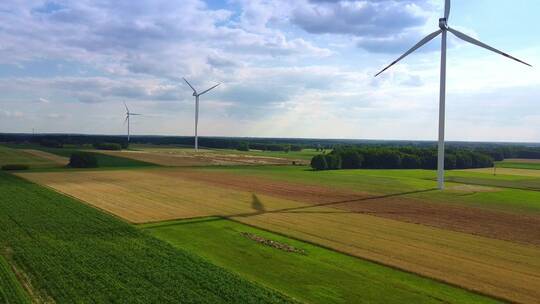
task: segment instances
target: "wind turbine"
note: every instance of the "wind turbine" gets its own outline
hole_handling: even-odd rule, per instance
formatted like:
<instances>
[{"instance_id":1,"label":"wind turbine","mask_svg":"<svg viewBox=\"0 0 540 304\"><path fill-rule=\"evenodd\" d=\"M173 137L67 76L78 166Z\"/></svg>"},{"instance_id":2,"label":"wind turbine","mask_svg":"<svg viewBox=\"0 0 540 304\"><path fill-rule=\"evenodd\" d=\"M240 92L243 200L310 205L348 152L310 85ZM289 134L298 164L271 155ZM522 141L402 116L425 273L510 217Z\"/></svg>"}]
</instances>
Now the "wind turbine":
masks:
<instances>
[{"instance_id":1,"label":"wind turbine","mask_svg":"<svg viewBox=\"0 0 540 304\"><path fill-rule=\"evenodd\" d=\"M124 105L126 109L126 117L124 123L124 125L127 121L127 140L128 144L130 140L130 117L132 116L136 116L141 115L143 114L131 113L129 109L125 102L124 101Z\"/></svg>"},{"instance_id":2,"label":"wind turbine","mask_svg":"<svg viewBox=\"0 0 540 304\"><path fill-rule=\"evenodd\" d=\"M376 77L401 60L441 34L442 34L441 53L440 82L440 87L439 120L438 155L438 175L437 179L438 183L438 188L443 191L444 188L444 158L445 114L446 80L446 62L447 40L447 33L450 32L462 40L481 47L521 63L532 67L531 65L512 56L496 49L467 35L456 30L448 26L448 23L451 5L450 0L445 0L444 17L439 19L439 30L436 31L428 35L397 59L374 76Z\"/></svg>"},{"instance_id":3,"label":"wind turbine","mask_svg":"<svg viewBox=\"0 0 540 304\"><path fill-rule=\"evenodd\" d=\"M195 98L195 150L198 151L198 126L199 106L199 96L200 96L208 92L216 87L220 85L220 83L219 83L200 93L197 93L197 92L193 86L184 78L183 77L184 80L193 91L193 95Z\"/></svg>"}]
</instances>

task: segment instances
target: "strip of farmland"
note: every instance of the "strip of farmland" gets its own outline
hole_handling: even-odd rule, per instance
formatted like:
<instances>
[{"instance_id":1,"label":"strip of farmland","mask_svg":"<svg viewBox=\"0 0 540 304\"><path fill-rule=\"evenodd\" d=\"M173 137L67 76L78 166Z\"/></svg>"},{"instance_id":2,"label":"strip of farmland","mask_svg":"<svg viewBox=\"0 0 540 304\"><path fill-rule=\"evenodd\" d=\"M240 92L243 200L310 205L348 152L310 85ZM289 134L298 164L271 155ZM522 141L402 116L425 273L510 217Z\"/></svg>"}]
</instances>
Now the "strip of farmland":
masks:
<instances>
[{"instance_id":1,"label":"strip of farmland","mask_svg":"<svg viewBox=\"0 0 540 304\"><path fill-rule=\"evenodd\" d=\"M199 254L218 265L234 271L252 280L271 287L312 304L371 303L376 304L401 303L492 303L497 301L445 284L343 254L311 244L221 218L202 218L198 219L185 220L142 225L142 229L154 236L164 240L179 248ZM297 252L286 251L254 241L246 236L246 232L250 235L281 244L285 244L301 251Z\"/></svg>"},{"instance_id":2,"label":"strip of farmland","mask_svg":"<svg viewBox=\"0 0 540 304\"><path fill-rule=\"evenodd\" d=\"M192 303L284 303L293 301L277 293L253 284L188 252L176 249L165 243L143 233L126 223L87 206L77 201L40 186L0 172L0 211L0 252L9 252L10 260L25 276L27 285L31 287L38 302L79 303L111 303L115 302L138 303L177 303L181 301Z\"/></svg>"}]
</instances>

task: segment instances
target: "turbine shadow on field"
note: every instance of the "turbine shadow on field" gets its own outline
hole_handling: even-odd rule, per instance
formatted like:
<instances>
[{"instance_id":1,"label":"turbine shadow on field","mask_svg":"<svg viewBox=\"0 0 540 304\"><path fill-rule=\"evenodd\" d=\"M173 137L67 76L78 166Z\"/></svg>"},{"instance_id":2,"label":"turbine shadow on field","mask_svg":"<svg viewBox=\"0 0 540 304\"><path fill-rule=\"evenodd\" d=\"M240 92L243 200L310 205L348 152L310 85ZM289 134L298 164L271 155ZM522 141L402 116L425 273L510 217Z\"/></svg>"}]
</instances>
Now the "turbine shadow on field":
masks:
<instances>
[{"instance_id":1,"label":"turbine shadow on field","mask_svg":"<svg viewBox=\"0 0 540 304\"><path fill-rule=\"evenodd\" d=\"M310 209L318 207L330 207L334 205L338 205L348 203L361 202L380 199L403 196L411 194L430 192L439 190L435 188L412 191L383 195L344 200L308 205L299 207L285 208L273 210L267 210L264 205L264 203L260 200L256 194L252 194L252 208L256 211L254 212L244 213L226 216L229 217L246 217L264 214L267 213L323 213L327 214L336 213L364 213L360 211L347 211L343 210L329 211L310 211L304 209Z\"/></svg>"},{"instance_id":2,"label":"turbine shadow on field","mask_svg":"<svg viewBox=\"0 0 540 304\"><path fill-rule=\"evenodd\" d=\"M256 209L256 213L259 214L267 212L265 207L264 205L257 196L258 195L252 194L252 207L255 211Z\"/></svg>"}]
</instances>

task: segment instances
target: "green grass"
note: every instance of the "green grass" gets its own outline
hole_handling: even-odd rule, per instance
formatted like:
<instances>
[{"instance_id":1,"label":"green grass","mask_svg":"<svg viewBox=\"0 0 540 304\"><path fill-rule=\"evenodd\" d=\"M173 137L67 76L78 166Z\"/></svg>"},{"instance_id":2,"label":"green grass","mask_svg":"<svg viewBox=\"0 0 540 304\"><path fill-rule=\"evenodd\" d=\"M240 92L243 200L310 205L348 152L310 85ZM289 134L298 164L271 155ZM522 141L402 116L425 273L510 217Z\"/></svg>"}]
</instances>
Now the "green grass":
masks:
<instances>
[{"instance_id":1,"label":"green grass","mask_svg":"<svg viewBox=\"0 0 540 304\"><path fill-rule=\"evenodd\" d=\"M501 162L497 162L497 167L507 168L526 169L536 170L540 170L540 163L536 162L537 163L517 162L508 161L505 161Z\"/></svg>"},{"instance_id":2,"label":"green grass","mask_svg":"<svg viewBox=\"0 0 540 304\"><path fill-rule=\"evenodd\" d=\"M51 167L58 166L52 162L30 154L14 149L4 146L0 145L0 166L8 164L22 164L27 165L32 168L36 168Z\"/></svg>"},{"instance_id":3,"label":"green grass","mask_svg":"<svg viewBox=\"0 0 540 304\"><path fill-rule=\"evenodd\" d=\"M503 176L472 172L460 171L447 171L448 191L436 191L436 172L429 170L353 170L313 171L305 167L291 166L236 166L234 167L206 168L203 170L215 170L238 174L250 175L290 182L305 183L368 193L374 195L387 195L392 194L421 199L434 203L443 203L456 204L504 211L536 214L540 212L540 191L529 191L533 189L537 189L535 185L540 186L540 179L536 178L513 176ZM488 186L492 188L485 191L463 191L453 190L451 188L462 184L468 184ZM450 181L460 182L454 184ZM531 188L527 189L528 184Z\"/></svg>"},{"instance_id":4,"label":"green grass","mask_svg":"<svg viewBox=\"0 0 540 304\"><path fill-rule=\"evenodd\" d=\"M252 283L189 252L175 248L153 237L122 221L56 192L5 173L0 174L0 252L10 252L10 262L26 275L31 283L34 296L43 301L52 300L59 303L179 303L284 303L290 301L280 294Z\"/></svg>"},{"instance_id":5,"label":"green grass","mask_svg":"<svg viewBox=\"0 0 540 304\"><path fill-rule=\"evenodd\" d=\"M12 304L25 303L30 303L30 299L18 281L15 275L12 271L10 266L1 254L0 257L0 303Z\"/></svg>"},{"instance_id":6,"label":"green grass","mask_svg":"<svg viewBox=\"0 0 540 304\"><path fill-rule=\"evenodd\" d=\"M309 303L494 303L494 300L428 279L339 253L334 251L282 236L221 218L199 219L152 224L142 226L149 234L171 243L175 247L199 254L218 265L236 272L249 279L258 282ZM291 253L260 244L241 235L241 232L249 232L265 238L287 244L305 250L307 254Z\"/></svg>"}]
</instances>

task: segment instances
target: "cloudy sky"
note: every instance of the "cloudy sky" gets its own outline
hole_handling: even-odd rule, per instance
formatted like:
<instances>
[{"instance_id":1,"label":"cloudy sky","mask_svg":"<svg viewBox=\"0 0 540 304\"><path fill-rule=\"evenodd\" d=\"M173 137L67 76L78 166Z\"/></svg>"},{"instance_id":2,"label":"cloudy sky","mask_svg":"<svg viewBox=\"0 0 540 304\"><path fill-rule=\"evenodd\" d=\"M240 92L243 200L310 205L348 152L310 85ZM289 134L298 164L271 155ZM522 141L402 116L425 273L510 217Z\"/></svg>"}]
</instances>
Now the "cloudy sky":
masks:
<instances>
[{"instance_id":1,"label":"cloudy sky","mask_svg":"<svg viewBox=\"0 0 540 304\"><path fill-rule=\"evenodd\" d=\"M184 76L197 88L204 89L218 82L223 84L201 98L200 135L229 136L345 138L376 139L435 139L437 134L439 51L440 40L435 40L378 78L372 76L427 34L436 30L442 10L442 0L372 0L350 1L315 0L56 0L1 0L0 8L0 132L61 132L98 134L121 134L125 132L123 100L135 112L145 114L132 119L133 134L193 135L194 102L189 88L181 81ZM448 61L447 137L451 140L501 141L540 141L540 70L522 65L449 37ZM540 37L535 29L540 0L454 0L450 22L453 27L526 61L540 67Z\"/></svg>"}]
</instances>

